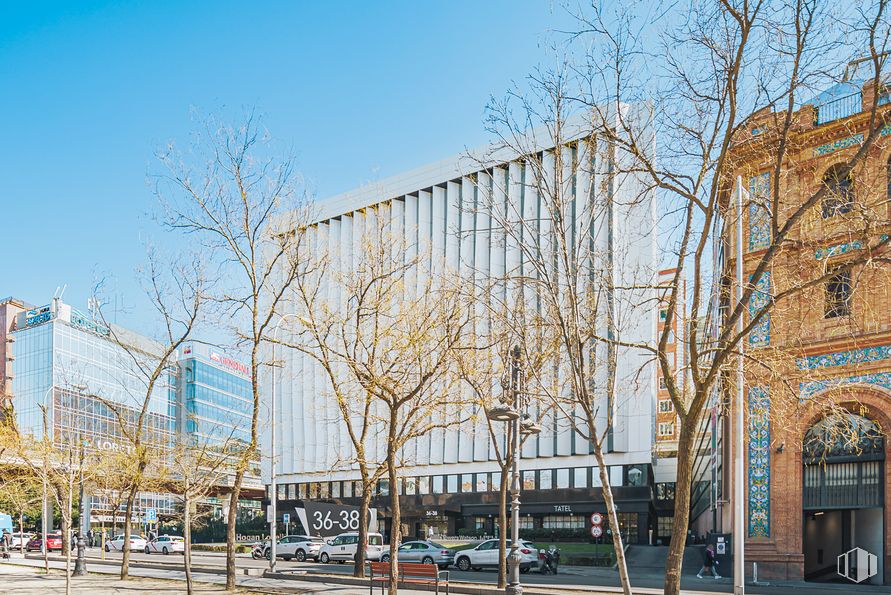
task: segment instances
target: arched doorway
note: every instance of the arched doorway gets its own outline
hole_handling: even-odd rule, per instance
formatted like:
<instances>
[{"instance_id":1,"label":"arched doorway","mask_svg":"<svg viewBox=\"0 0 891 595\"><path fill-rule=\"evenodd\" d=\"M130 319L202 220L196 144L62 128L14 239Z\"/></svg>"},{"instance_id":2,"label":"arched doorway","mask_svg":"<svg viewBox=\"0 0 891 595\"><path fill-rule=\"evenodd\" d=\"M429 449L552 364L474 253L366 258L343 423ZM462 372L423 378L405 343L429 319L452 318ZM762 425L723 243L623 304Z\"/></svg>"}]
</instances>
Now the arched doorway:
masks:
<instances>
[{"instance_id":1,"label":"arched doorway","mask_svg":"<svg viewBox=\"0 0 891 595\"><path fill-rule=\"evenodd\" d=\"M876 575L862 580L860 584L882 584L884 572L884 437L876 423L862 416L847 412L830 414L815 424L806 432L803 445L803 506L804 574L806 580L854 584L838 572L851 568L847 556L839 561L839 556L858 548L872 555L868 574L861 561L860 576ZM851 556L852 563L857 566L856 556Z\"/></svg>"}]
</instances>

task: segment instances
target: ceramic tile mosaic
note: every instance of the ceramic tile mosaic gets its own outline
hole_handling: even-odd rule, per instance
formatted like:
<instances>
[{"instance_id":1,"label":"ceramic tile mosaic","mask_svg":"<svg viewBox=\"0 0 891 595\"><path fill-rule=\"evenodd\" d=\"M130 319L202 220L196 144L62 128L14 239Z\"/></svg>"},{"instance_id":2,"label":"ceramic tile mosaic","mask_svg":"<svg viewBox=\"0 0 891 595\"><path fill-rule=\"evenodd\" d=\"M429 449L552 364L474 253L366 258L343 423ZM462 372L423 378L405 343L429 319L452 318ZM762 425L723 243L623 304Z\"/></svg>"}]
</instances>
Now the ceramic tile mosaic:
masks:
<instances>
[{"instance_id":1,"label":"ceramic tile mosaic","mask_svg":"<svg viewBox=\"0 0 891 595\"><path fill-rule=\"evenodd\" d=\"M754 316L766 306L769 302L771 291L771 276L770 271L766 271L761 277L758 282L755 290L750 297L749 306L749 310L750 318ZM763 316L755 327L754 326L749 335L749 344L753 347L761 347L769 345L770 341L770 312Z\"/></svg>"},{"instance_id":2,"label":"ceramic tile mosaic","mask_svg":"<svg viewBox=\"0 0 891 595\"><path fill-rule=\"evenodd\" d=\"M770 398L768 393L763 387L750 387L748 393L748 537L770 537L770 460L771 456L770 435Z\"/></svg>"},{"instance_id":3,"label":"ceramic tile mosaic","mask_svg":"<svg viewBox=\"0 0 891 595\"><path fill-rule=\"evenodd\" d=\"M765 207L770 201L770 173L766 172L749 178L749 191L752 199L749 205L749 251L767 247L770 242L770 211Z\"/></svg>"}]
</instances>

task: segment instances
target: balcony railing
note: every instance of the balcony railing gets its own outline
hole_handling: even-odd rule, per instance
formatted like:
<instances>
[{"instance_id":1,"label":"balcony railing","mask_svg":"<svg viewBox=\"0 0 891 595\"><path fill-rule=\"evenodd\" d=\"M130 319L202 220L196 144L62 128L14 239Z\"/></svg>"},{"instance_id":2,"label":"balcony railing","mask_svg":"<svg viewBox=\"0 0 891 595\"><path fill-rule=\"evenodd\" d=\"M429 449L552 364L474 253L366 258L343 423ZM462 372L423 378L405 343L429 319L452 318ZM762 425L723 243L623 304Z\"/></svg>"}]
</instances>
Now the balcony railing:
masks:
<instances>
[{"instance_id":1,"label":"balcony railing","mask_svg":"<svg viewBox=\"0 0 891 595\"><path fill-rule=\"evenodd\" d=\"M821 125L853 115L860 112L862 107L862 99L860 91L852 94L838 98L816 107L816 125Z\"/></svg>"}]
</instances>

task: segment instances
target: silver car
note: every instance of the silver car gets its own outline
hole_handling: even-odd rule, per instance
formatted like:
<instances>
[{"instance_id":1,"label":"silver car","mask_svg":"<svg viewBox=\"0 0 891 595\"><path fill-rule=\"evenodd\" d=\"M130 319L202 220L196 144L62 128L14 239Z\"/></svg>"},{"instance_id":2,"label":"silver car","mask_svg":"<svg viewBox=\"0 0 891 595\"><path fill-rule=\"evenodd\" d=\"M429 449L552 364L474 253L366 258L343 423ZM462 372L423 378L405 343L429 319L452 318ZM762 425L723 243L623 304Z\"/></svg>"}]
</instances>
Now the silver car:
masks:
<instances>
[{"instance_id":1,"label":"silver car","mask_svg":"<svg viewBox=\"0 0 891 595\"><path fill-rule=\"evenodd\" d=\"M398 549L398 556L400 561L407 562L430 564L436 564L439 568L444 569L453 564L455 556L455 551L432 541L409 541L400 545Z\"/></svg>"}]
</instances>

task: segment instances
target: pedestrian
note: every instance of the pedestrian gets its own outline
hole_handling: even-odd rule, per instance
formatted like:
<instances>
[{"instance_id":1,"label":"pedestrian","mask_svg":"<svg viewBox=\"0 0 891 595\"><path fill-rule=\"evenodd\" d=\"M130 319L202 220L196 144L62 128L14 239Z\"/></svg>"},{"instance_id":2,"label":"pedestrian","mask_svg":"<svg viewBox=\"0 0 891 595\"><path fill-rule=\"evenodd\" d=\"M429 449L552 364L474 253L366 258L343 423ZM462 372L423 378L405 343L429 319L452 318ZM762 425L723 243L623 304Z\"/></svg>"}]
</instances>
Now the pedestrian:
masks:
<instances>
[{"instance_id":1,"label":"pedestrian","mask_svg":"<svg viewBox=\"0 0 891 595\"><path fill-rule=\"evenodd\" d=\"M12 543L12 538L10 532L4 528L0 537L0 554L5 560L10 558L9 552L11 551Z\"/></svg>"},{"instance_id":2,"label":"pedestrian","mask_svg":"<svg viewBox=\"0 0 891 595\"><path fill-rule=\"evenodd\" d=\"M88 545L90 548L94 547L94 533L92 529L87 530L87 539Z\"/></svg>"},{"instance_id":3,"label":"pedestrian","mask_svg":"<svg viewBox=\"0 0 891 595\"><path fill-rule=\"evenodd\" d=\"M703 572L708 572L712 574L716 580L722 578L717 572L715 568L718 564L718 562L715 557L715 552L713 544L708 544L703 552L703 566L697 575L697 578L704 579Z\"/></svg>"}]
</instances>

